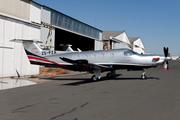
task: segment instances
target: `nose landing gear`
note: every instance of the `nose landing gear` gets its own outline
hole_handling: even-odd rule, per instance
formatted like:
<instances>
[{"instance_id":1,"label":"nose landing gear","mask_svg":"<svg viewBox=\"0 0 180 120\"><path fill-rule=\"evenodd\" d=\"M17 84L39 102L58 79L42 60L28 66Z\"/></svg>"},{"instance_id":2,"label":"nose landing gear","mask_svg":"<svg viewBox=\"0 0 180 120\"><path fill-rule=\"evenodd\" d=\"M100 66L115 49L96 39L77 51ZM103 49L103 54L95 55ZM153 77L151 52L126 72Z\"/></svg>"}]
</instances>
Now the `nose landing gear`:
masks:
<instances>
[{"instance_id":1,"label":"nose landing gear","mask_svg":"<svg viewBox=\"0 0 180 120\"><path fill-rule=\"evenodd\" d=\"M141 80L142 78L143 80L146 79L146 74L145 76L146 70L145 72L144 68L141 76Z\"/></svg>"}]
</instances>

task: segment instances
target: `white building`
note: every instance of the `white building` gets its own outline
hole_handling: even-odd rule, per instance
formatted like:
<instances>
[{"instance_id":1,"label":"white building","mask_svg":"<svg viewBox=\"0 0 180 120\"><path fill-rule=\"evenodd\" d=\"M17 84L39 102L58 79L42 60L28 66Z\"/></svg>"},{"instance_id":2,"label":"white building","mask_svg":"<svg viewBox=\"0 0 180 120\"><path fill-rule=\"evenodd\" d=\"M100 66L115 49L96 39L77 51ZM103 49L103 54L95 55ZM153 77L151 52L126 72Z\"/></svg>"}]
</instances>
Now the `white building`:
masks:
<instances>
[{"instance_id":1,"label":"white building","mask_svg":"<svg viewBox=\"0 0 180 120\"><path fill-rule=\"evenodd\" d=\"M145 52L145 48L140 38L138 37L129 37L129 39L132 45L132 48L131 49L136 52L140 54L144 54Z\"/></svg>"},{"instance_id":2,"label":"white building","mask_svg":"<svg viewBox=\"0 0 180 120\"><path fill-rule=\"evenodd\" d=\"M23 47L22 44L10 42L9 41L15 38L30 39L40 39L40 20L41 8L37 3L27 0L0 0L0 77L2 77L17 76L16 72L16 68L20 74L21 75L27 75L38 74L39 72L39 68L38 66L30 65L30 64L26 55Z\"/></svg>"},{"instance_id":3,"label":"white building","mask_svg":"<svg viewBox=\"0 0 180 120\"><path fill-rule=\"evenodd\" d=\"M131 49L131 44L129 40L125 31L103 31L102 34L102 39L104 43L103 44L103 49L114 49L123 48L127 48Z\"/></svg>"}]
</instances>

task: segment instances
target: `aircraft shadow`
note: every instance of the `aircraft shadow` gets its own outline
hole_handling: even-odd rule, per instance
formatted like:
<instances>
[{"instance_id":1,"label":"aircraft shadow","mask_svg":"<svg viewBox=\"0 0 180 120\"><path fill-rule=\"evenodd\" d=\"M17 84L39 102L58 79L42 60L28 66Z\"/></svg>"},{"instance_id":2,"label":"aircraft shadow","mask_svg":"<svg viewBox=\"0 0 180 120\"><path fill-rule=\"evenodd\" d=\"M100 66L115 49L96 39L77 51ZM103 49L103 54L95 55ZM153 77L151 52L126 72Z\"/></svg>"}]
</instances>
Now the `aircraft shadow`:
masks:
<instances>
[{"instance_id":1,"label":"aircraft shadow","mask_svg":"<svg viewBox=\"0 0 180 120\"><path fill-rule=\"evenodd\" d=\"M81 81L77 81L72 83L62 84L63 85L69 85L72 86L70 85L74 86L83 84L96 83L90 79L81 79L82 80ZM144 81L140 78L119 78L107 79L106 77L102 77L101 80L100 80L96 82L101 82L111 80L126 80L124 81L129 80L139 80ZM150 80L154 79L157 80L161 80L159 78L153 77L148 77L145 79L143 80ZM76 80L81 80L79 79ZM75 80L74 78L73 80Z\"/></svg>"},{"instance_id":2,"label":"aircraft shadow","mask_svg":"<svg viewBox=\"0 0 180 120\"><path fill-rule=\"evenodd\" d=\"M70 85L74 86L83 84L96 83L90 79L92 78L87 77L89 78L87 78L83 77L83 76L79 78L74 78L76 77L70 78L68 78L64 77L66 78L61 78L58 76L52 76L54 77L40 78L43 79L50 80L65 81L70 80L68 81L73 81L72 83L62 84L59 86L64 85ZM115 78L113 78L107 79L106 76L102 77L101 78L99 81L95 81L97 82L101 82L111 80L143 80L140 78L125 78L127 77L123 78L118 77L122 75L123 74L116 74ZM153 77L148 77L144 80L157 79L155 80L160 80L159 78Z\"/></svg>"},{"instance_id":3,"label":"aircraft shadow","mask_svg":"<svg viewBox=\"0 0 180 120\"><path fill-rule=\"evenodd\" d=\"M113 79L111 80L142 80L144 79L138 78L115 78ZM159 78L153 77L148 77L145 79L143 80L153 79L160 80Z\"/></svg>"}]
</instances>

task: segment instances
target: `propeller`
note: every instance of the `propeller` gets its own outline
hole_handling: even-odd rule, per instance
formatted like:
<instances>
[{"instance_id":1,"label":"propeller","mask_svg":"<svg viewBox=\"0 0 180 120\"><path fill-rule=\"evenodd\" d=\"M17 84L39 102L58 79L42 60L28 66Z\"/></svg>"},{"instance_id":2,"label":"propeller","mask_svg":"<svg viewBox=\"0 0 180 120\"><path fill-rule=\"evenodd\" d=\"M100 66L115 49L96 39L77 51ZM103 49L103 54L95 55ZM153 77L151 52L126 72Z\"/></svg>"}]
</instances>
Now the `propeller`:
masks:
<instances>
[{"instance_id":1,"label":"propeller","mask_svg":"<svg viewBox=\"0 0 180 120\"><path fill-rule=\"evenodd\" d=\"M166 49L164 46L164 53L165 59L163 63L164 63L164 71L169 70L169 64L167 60L168 52L168 46Z\"/></svg>"}]
</instances>

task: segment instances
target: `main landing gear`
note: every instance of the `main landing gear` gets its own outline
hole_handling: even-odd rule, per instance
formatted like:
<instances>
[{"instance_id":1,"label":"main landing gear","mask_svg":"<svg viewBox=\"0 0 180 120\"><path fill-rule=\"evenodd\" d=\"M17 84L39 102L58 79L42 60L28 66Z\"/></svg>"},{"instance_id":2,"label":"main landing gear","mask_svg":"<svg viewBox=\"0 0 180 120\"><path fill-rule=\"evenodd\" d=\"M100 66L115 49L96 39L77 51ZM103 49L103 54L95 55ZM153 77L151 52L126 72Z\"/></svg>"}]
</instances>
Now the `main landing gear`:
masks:
<instances>
[{"instance_id":1,"label":"main landing gear","mask_svg":"<svg viewBox=\"0 0 180 120\"><path fill-rule=\"evenodd\" d=\"M93 71L95 75L93 75L91 79L92 81L96 81L100 80L101 76L101 70L99 69L97 69ZM116 74L115 71L110 71L112 72L108 72L106 76L107 79L114 78L115 78Z\"/></svg>"},{"instance_id":2,"label":"main landing gear","mask_svg":"<svg viewBox=\"0 0 180 120\"><path fill-rule=\"evenodd\" d=\"M115 78L116 73L114 72L116 71L112 71L108 73L107 73L106 77L107 79L114 78Z\"/></svg>"},{"instance_id":3,"label":"main landing gear","mask_svg":"<svg viewBox=\"0 0 180 120\"><path fill-rule=\"evenodd\" d=\"M146 71L143 69L141 77L141 79L144 79L142 80L146 79L146 74L145 76Z\"/></svg>"},{"instance_id":4,"label":"main landing gear","mask_svg":"<svg viewBox=\"0 0 180 120\"><path fill-rule=\"evenodd\" d=\"M93 80L91 81L96 81L100 80L101 76L101 69L96 69L93 71L95 75L93 75L91 79ZM116 76L115 70L112 71L107 73L106 78L108 79L113 78L117 77ZM143 68L141 78L142 79L144 80L147 79L146 75L145 74L146 72Z\"/></svg>"},{"instance_id":5,"label":"main landing gear","mask_svg":"<svg viewBox=\"0 0 180 120\"><path fill-rule=\"evenodd\" d=\"M94 81L96 81L100 80L101 76L101 69L96 69L93 71L95 75L93 75L91 79Z\"/></svg>"}]
</instances>

